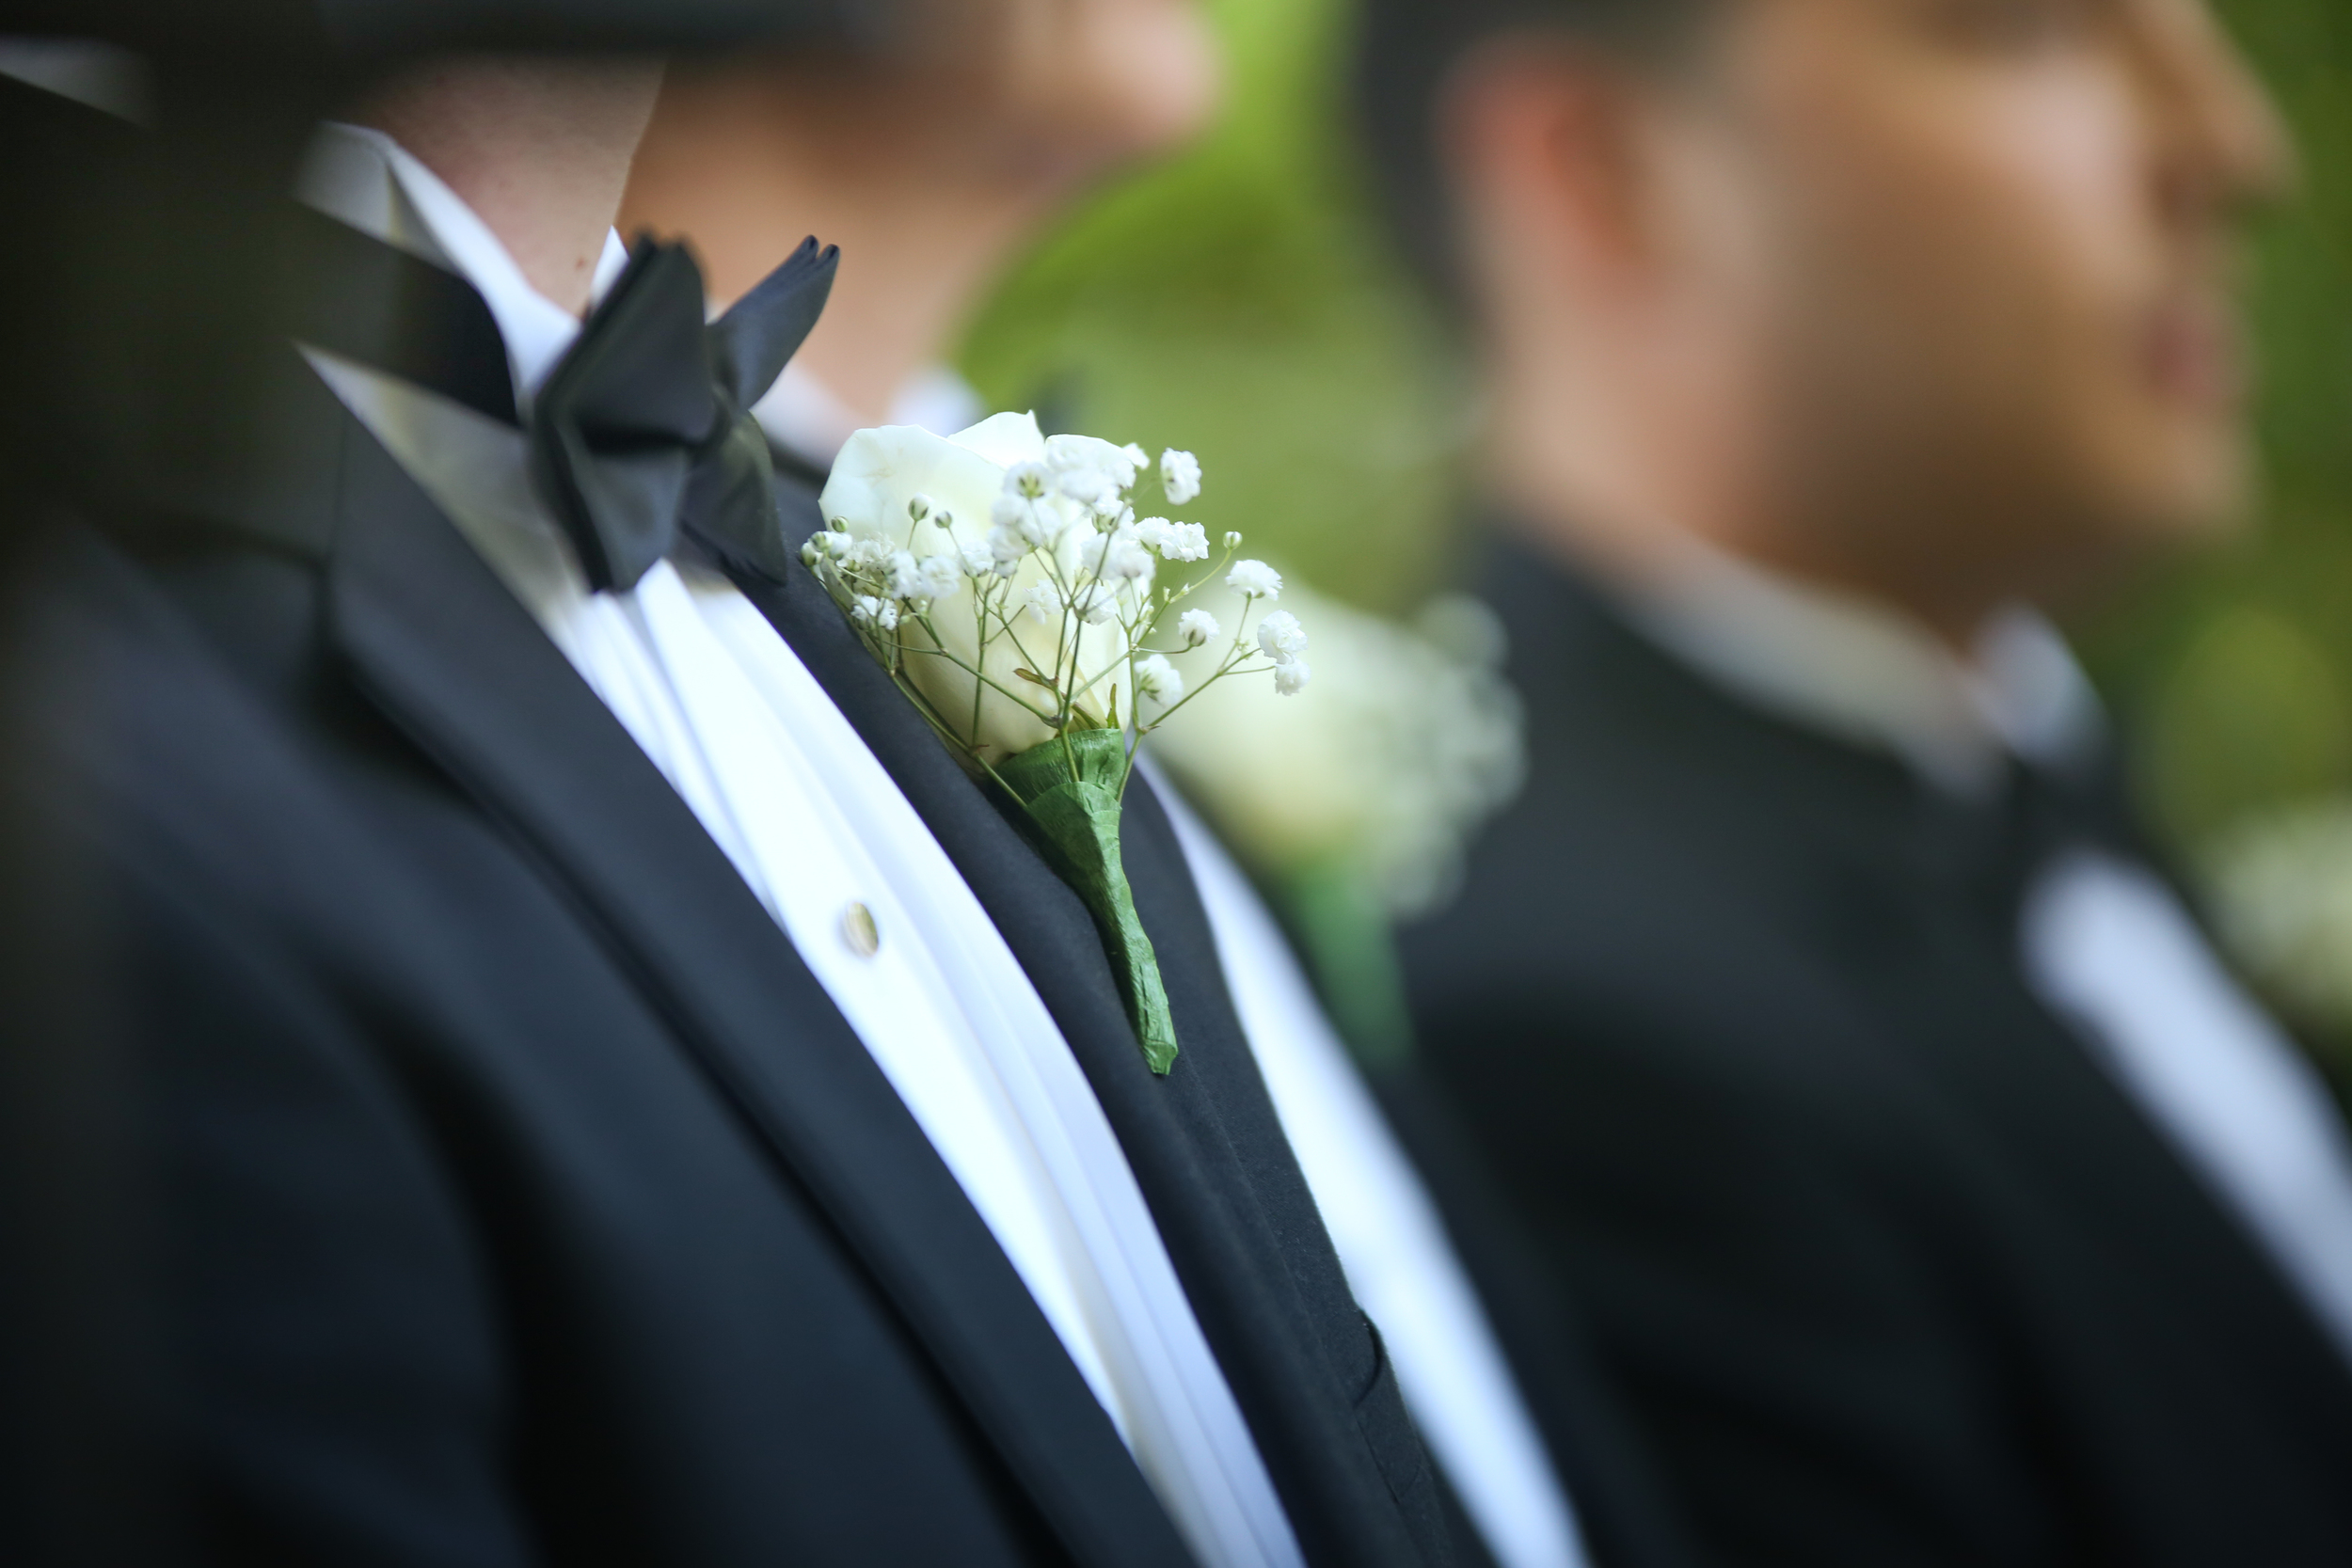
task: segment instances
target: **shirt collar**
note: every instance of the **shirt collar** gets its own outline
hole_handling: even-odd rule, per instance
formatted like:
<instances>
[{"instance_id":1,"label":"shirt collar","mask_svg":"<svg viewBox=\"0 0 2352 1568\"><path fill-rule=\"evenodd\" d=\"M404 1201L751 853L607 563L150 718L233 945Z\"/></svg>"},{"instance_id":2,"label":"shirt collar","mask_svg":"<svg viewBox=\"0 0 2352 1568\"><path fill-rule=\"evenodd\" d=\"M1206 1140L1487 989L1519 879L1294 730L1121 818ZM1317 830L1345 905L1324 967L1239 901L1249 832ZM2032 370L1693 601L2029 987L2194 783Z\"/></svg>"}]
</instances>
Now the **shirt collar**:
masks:
<instances>
[{"instance_id":1,"label":"shirt collar","mask_svg":"<svg viewBox=\"0 0 2352 1568\"><path fill-rule=\"evenodd\" d=\"M2040 613L2018 604L1994 617L1965 659L1908 616L1858 595L1782 576L1701 545L1677 570L1624 591L1631 617L1648 635L1703 673L1759 708L1856 744L1892 752L1932 785L1959 796L1979 796L1999 785L2009 757L2064 770L2078 767L2096 752L2105 731L2097 697L2058 632Z\"/></svg>"},{"instance_id":2,"label":"shirt collar","mask_svg":"<svg viewBox=\"0 0 2352 1568\"><path fill-rule=\"evenodd\" d=\"M513 256L479 215L441 179L383 132L343 124L327 124L313 141L297 183L301 199L354 228L461 276L481 294L501 330L510 361L518 412L527 413L532 396L580 333L582 323L531 286ZM628 252L616 234L609 231L592 285L592 299L601 299L628 264Z\"/></svg>"}]
</instances>

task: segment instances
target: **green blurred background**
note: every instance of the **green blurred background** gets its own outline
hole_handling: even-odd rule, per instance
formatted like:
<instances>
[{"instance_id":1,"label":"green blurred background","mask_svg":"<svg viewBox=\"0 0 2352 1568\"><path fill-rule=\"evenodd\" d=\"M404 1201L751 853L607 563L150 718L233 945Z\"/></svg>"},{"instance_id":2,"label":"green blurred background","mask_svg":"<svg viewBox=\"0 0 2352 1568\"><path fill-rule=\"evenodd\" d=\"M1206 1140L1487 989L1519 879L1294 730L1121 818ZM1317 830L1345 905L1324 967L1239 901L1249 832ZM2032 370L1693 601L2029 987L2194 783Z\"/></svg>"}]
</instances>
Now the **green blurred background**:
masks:
<instances>
[{"instance_id":1,"label":"green blurred background","mask_svg":"<svg viewBox=\"0 0 2352 1568\"><path fill-rule=\"evenodd\" d=\"M1374 610L1403 610L1446 572L1467 400L1431 321L1384 245L1349 138L1343 94L1346 0L1216 0L1210 8L1230 49L1231 94L1219 130L1191 153L1104 195L1052 234L1012 276L969 334L961 367L993 406L1047 406L1075 427L1195 450L1210 482L1193 515L1212 530L1244 529L1257 550L1332 594ZM2258 906L2219 911L2257 976L2339 1068L2352 1069L2352 0L2219 0L2221 13L2277 95L2300 141L2305 171L2300 198L2263 228L2254 295L2265 370L2261 427L2269 487L2258 533L2153 578L2071 629L2131 739L2134 762L2159 829L2222 901ZM2265 875L2238 874L2268 840Z\"/></svg>"}]
</instances>

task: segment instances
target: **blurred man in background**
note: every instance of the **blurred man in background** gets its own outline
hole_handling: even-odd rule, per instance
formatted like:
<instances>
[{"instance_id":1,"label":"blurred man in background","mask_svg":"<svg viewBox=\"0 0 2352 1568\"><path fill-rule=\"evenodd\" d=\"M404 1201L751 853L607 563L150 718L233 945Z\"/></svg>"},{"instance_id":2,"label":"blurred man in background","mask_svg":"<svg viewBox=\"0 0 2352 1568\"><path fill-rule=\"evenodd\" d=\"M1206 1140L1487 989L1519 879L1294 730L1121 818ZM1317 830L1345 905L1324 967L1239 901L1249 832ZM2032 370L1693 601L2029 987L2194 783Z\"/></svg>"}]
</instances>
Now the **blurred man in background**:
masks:
<instances>
[{"instance_id":1,"label":"blurred man in background","mask_svg":"<svg viewBox=\"0 0 2352 1568\"><path fill-rule=\"evenodd\" d=\"M921 49L877 58L755 54L672 71L631 177L622 225L686 238L705 260L715 301L728 301L757 280L760 260L812 230L843 242L842 278L807 345L755 409L782 467L818 483L843 440L858 426L916 422L946 435L981 417L974 394L943 365L968 314L1014 251L1106 175L1198 134L1215 104L1219 71L1203 16L1192 0L1012 0L966 8ZM1596 1378L1572 1355L1546 1362L1563 1428L1538 1428L1426 1191L1390 1133L1279 929L1246 879L1184 801L1164 794L1243 1026L1358 1300L1377 1325L1407 1402L1459 1509L1458 1549L1504 1568L1682 1563L1689 1554ZM771 608L790 637L803 607L820 627L839 622L818 594L798 608L787 592ZM916 733L914 754L944 762L935 741ZM851 648L848 673L866 674L871 660Z\"/></svg>"},{"instance_id":2,"label":"blurred man in background","mask_svg":"<svg viewBox=\"0 0 2352 1568\"><path fill-rule=\"evenodd\" d=\"M2219 967L2122 800L2097 703L2037 606L2106 586L2144 561L2226 531L2249 510L2249 468L2234 281L2240 213L2280 184L2288 157L2268 105L2197 0L1539 0L1502 6L1372 0L1363 63L1373 135L1408 241L1462 309L1488 400L1482 482L1497 543L1490 579L1531 718L1531 785L1480 850L1457 907L1406 938L1427 1056L1582 1303L1706 1539L1732 1560L1820 1563L2312 1563L2352 1559L2352 1175L2344 1130L2312 1072Z\"/></svg>"}]
</instances>

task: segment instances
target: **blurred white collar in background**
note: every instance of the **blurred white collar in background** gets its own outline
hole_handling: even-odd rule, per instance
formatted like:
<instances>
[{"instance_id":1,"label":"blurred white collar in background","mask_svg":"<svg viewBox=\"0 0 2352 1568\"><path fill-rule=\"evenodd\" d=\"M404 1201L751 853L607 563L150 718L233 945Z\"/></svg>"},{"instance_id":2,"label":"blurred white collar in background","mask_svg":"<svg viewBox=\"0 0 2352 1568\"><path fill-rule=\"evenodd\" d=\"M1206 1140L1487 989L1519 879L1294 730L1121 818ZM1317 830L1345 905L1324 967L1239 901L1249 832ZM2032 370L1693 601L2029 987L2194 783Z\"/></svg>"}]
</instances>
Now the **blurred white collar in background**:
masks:
<instances>
[{"instance_id":1,"label":"blurred white collar in background","mask_svg":"<svg viewBox=\"0 0 2352 1568\"><path fill-rule=\"evenodd\" d=\"M2100 702L2058 633L2041 614L2019 604L1991 621L1967 660L1909 617L1855 594L1784 576L1704 546L1694 546L1677 570L1619 590L1636 624L1682 659L1756 706L1856 744L1892 752L1935 786L1959 795L1979 795L1998 785L2007 756L2063 770L2098 751L2106 728Z\"/></svg>"}]
</instances>

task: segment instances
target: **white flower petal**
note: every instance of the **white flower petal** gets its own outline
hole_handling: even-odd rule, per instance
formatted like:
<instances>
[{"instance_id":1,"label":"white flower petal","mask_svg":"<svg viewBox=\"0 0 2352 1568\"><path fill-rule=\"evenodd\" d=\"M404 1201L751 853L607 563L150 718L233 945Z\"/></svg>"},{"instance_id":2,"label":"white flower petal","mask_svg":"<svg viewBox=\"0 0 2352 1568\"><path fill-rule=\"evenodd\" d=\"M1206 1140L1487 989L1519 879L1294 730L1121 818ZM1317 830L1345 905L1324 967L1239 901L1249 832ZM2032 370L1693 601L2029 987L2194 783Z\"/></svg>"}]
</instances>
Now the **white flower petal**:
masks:
<instances>
[{"instance_id":1,"label":"white flower petal","mask_svg":"<svg viewBox=\"0 0 2352 1568\"><path fill-rule=\"evenodd\" d=\"M1281 578L1278 572L1262 561L1245 560L1235 563L1224 579L1226 586L1248 598L1264 598L1270 602L1279 598L1281 589Z\"/></svg>"}]
</instances>

